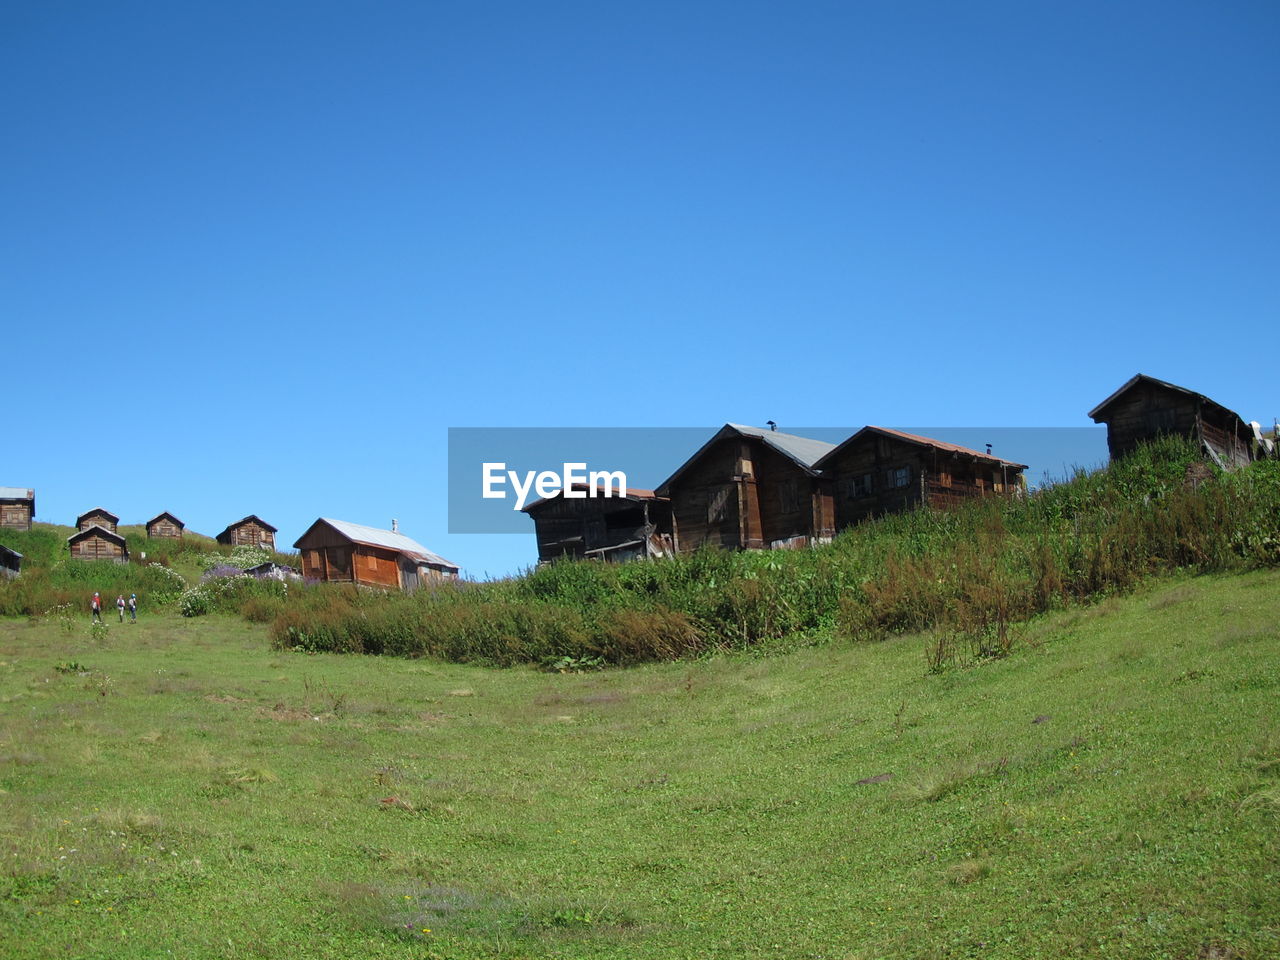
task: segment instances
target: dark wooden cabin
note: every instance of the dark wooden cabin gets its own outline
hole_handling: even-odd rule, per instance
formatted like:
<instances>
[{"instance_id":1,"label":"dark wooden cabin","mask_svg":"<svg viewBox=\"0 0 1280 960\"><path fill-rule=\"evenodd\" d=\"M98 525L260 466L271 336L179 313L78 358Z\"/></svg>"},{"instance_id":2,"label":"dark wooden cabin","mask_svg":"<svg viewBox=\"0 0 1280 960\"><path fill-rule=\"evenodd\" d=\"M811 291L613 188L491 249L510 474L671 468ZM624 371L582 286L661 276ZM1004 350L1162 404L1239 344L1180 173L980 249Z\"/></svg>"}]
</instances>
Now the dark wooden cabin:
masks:
<instances>
[{"instance_id":1,"label":"dark wooden cabin","mask_svg":"<svg viewBox=\"0 0 1280 960\"><path fill-rule=\"evenodd\" d=\"M293 545L301 554L303 575L308 580L346 582L411 591L426 583L457 579L460 568L395 530L385 530L333 519L319 518Z\"/></svg>"},{"instance_id":2,"label":"dark wooden cabin","mask_svg":"<svg viewBox=\"0 0 1280 960\"><path fill-rule=\"evenodd\" d=\"M114 533L118 532L119 518L103 508L98 507L84 513L77 517L75 525L78 531L84 531L92 527L96 526Z\"/></svg>"},{"instance_id":3,"label":"dark wooden cabin","mask_svg":"<svg viewBox=\"0 0 1280 960\"><path fill-rule=\"evenodd\" d=\"M71 558L82 560L112 560L119 563L128 563L129 556L125 538L117 533L99 526L91 525L70 536L68 540Z\"/></svg>"},{"instance_id":4,"label":"dark wooden cabin","mask_svg":"<svg viewBox=\"0 0 1280 960\"><path fill-rule=\"evenodd\" d=\"M1223 469L1233 469L1247 464L1257 457L1254 430L1237 414L1200 393L1142 374L1137 374L1087 414L1097 423L1107 423L1110 459L1118 459L1133 451L1138 445L1162 435L1181 435L1194 439L1210 459Z\"/></svg>"},{"instance_id":5,"label":"dark wooden cabin","mask_svg":"<svg viewBox=\"0 0 1280 960\"><path fill-rule=\"evenodd\" d=\"M183 537L185 525L180 519L168 512L163 512L146 522L146 533L148 538L157 539L179 539Z\"/></svg>"},{"instance_id":6,"label":"dark wooden cabin","mask_svg":"<svg viewBox=\"0 0 1280 960\"><path fill-rule=\"evenodd\" d=\"M0 487L0 527L30 531L35 513L35 495L33 489L12 487Z\"/></svg>"},{"instance_id":7,"label":"dark wooden cabin","mask_svg":"<svg viewBox=\"0 0 1280 960\"><path fill-rule=\"evenodd\" d=\"M0 576L7 578L14 578L20 575L22 554L0 543Z\"/></svg>"},{"instance_id":8,"label":"dark wooden cabin","mask_svg":"<svg viewBox=\"0 0 1280 960\"><path fill-rule=\"evenodd\" d=\"M866 426L831 451L816 464L833 485L837 527L841 530L872 516L908 510L920 505L947 508L977 497L1020 494L1024 489L1024 465L951 443L881 427Z\"/></svg>"},{"instance_id":9,"label":"dark wooden cabin","mask_svg":"<svg viewBox=\"0 0 1280 960\"><path fill-rule=\"evenodd\" d=\"M769 549L790 548L825 542L835 534L835 517L830 487L814 464L834 448L830 443L771 430L728 423L659 487L656 493L671 500L673 534L678 552L691 552L708 544L731 549Z\"/></svg>"},{"instance_id":10,"label":"dark wooden cabin","mask_svg":"<svg viewBox=\"0 0 1280 960\"><path fill-rule=\"evenodd\" d=\"M601 488L592 489L587 484L574 484L572 489L577 495L567 497L565 491L526 506L523 511L534 520L540 563L563 557L574 557L619 562L640 558L668 556L674 552L670 501L649 490L628 487L623 496L604 496Z\"/></svg>"},{"instance_id":11,"label":"dark wooden cabin","mask_svg":"<svg viewBox=\"0 0 1280 960\"><path fill-rule=\"evenodd\" d=\"M245 545L275 551L274 535L278 530L255 515L250 515L230 525L216 536L217 543L235 546Z\"/></svg>"}]
</instances>

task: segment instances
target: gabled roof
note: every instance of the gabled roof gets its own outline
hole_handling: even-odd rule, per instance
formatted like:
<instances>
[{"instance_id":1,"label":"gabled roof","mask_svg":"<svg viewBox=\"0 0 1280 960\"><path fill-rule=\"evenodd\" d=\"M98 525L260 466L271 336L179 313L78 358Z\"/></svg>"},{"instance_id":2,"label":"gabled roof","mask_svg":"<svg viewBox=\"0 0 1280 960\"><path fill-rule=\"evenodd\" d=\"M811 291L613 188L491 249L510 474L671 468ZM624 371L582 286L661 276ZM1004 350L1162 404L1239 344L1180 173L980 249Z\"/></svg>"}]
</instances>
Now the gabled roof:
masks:
<instances>
[{"instance_id":1,"label":"gabled roof","mask_svg":"<svg viewBox=\"0 0 1280 960\"><path fill-rule=\"evenodd\" d=\"M164 511L147 521L145 525L148 527L165 518L170 520L180 528L185 528L185 524L177 517L168 511Z\"/></svg>"},{"instance_id":2,"label":"gabled roof","mask_svg":"<svg viewBox=\"0 0 1280 960\"><path fill-rule=\"evenodd\" d=\"M23 559L23 555L15 550L0 543L0 553L2 553L19 560Z\"/></svg>"},{"instance_id":3,"label":"gabled roof","mask_svg":"<svg viewBox=\"0 0 1280 960\"><path fill-rule=\"evenodd\" d=\"M267 530L273 533L278 532L277 528L267 523L255 515L249 515L228 525L219 536L226 533L235 528L250 522L255 522Z\"/></svg>"},{"instance_id":4,"label":"gabled roof","mask_svg":"<svg viewBox=\"0 0 1280 960\"><path fill-rule=\"evenodd\" d=\"M98 514L102 515L113 523L119 524L119 518L104 508L96 507L79 515L76 520L76 525L78 528L85 518Z\"/></svg>"},{"instance_id":5,"label":"gabled roof","mask_svg":"<svg viewBox=\"0 0 1280 960\"><path fill-rule=\"evenodd\" d=\"M996 465L1012 467L1022 470L1027 469L1027 465L1015 462L956 444L892 429L869 425L864 427L832 450L818 462L817 467L826 468L840 452L867 436L879 435L957 455L971 458Z\"/></svg>"},{"instance_id":6,"label":"gabled roof","mask_svg":"<svg viewBox=\"0 0 1280 960\"><path fill-rule=\"evenodd\" d=\"M68 544L96 535L125 547L126 542L125 537L98 525L94 524L82 530L78 531L67 538Z\"/></svg>"},{"instance_id":7,"label":"gabled roof","mask_svg":"<svg viewBox=\"0 0 1280 960\"><path fill-rule=\"evenodd\" d=\"M34 501L34 489L0 486L0 500L30 500Z\"/></svg>"},{"instance_id":8,"label":"gabled roof","mask_svg":"<svg viewBox=\"0 0 1280 960\"><path fill-rule=\"evenodd\" d=\"M1195 398L1205 405L1219 410L1244 423L1238 414L1202 394L1184 387L1140 373L1134 376L1089 412L1088 416L1096 422L1104 422L1105 418L1104 413L1109 407L1130 390L1140 384L1146 384Z\"/></svg>"},{"instance_id":9,"label":"gabled roof","mask_svg":"<svg viewBox=\"0 0 1280 960\"><path fill-rule=\"evenodd\" d=\"M621 496L617 495L615 486L596 485L598 491L610 490L607 498L604 493L597 493L597 499L626 499L634 501L664 501L668 498L658 496L653 490L633 487L627 487ZM563 496L565 491L561 490L552 496L543 498L529 504L522 508L522 512L528 513L533 509ZM571 489L582 490L590 490L590 485L583 483L576 483L571 485Z\"/></svg>"},{"instance_id":10,"label":"gabled roof","mask_svg":"<svg viewBox=\"0 0 1280 960\"><path fill-rule=\"evenodd\" d=\"M710 448L723 439L734 436L760 440L785 456L807 472L815 475L819 472L813 465L834 448L833 444L823 441L789 434L769 429L731 423L727 423L657 488L658 493L665 495L673 483Z\"/></svg>"},{"instance_id":11,"label":"gabled roof","mask_svg":"<svg viewBox=\"0 0 1280 960\"><path fill-rule=\"evenodd\" d=\"M295 542L294 547L298 548L307 535L318 524L322 523L329 526L345 538L355 543L396 551L412 559L430 565L444 567L456 572L460 569L457 565L441 557L410 538L400 533L329 518L320 518Z\"/></svg>"}]
</instances>

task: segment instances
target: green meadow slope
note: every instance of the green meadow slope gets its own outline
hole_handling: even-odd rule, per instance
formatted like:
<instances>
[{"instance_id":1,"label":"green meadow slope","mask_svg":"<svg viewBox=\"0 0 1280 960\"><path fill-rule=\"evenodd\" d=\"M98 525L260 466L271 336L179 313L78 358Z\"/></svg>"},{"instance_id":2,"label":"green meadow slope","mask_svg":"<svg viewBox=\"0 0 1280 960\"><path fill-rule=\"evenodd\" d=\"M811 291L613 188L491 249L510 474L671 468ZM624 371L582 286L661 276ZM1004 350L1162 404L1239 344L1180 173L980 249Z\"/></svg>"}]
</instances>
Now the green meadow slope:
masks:
<instances>
[{"instance_id":1,"label":"green meadow slope","mask_svg":"<svg viewBox=\"0 0 1280 960\"><path fill-rule=\"evenodd\" d=\"M0 955L7 957L643 958L652 957L1003 957L1260 958L1280 955L1280 638L1276 623L1280 570L1150 582L1128 598L1051 614L1018 628L1009 657L930 673L920 635L862 644L841 641L769 658L726 657L566 675L396 659L271 651L264 628L229 617L148 617L92 640L84 620L0 620Z\"/></svg>"}]
</instances>

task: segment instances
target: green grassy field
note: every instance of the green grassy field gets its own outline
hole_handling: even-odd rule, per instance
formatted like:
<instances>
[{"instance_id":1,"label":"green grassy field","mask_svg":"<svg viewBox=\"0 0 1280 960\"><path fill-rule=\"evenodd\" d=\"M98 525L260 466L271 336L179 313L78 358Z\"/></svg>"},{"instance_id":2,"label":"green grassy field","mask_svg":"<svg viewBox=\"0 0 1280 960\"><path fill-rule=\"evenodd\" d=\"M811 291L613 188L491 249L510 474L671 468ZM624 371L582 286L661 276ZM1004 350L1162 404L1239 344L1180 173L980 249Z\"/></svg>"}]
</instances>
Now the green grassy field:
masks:
<instances>
[{"instance_id":1,"label":"green grassy field","mask_svg":"<svg viewBox=\"0 0 1280 960\"><path fill-rule=\"evenodd\" d=\"M226 617L147 617L93 642L85 622L0 620L0 956L23 957L567 957L1004 957L1259 958L1280 955L1280 640L1276 622L1280 570L1155 582L1132 597L1042 617L1019 629L1011 657L929 674L921 636L861 645L841 641L768 658L720 658L564 676L387 658L271 651L264 628Z\"/></svg>"}]
</instances>

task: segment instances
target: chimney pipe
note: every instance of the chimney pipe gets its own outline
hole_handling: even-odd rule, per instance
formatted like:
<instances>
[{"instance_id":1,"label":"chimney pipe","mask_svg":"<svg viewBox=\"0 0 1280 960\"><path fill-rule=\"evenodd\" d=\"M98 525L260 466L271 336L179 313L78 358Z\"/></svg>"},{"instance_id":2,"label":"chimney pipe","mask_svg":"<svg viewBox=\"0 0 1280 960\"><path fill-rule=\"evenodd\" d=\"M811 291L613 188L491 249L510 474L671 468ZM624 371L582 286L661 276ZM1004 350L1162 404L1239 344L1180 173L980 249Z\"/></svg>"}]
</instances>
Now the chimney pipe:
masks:
<instances>
[{"instance_id":1,"label":"chimney pipe","mask_svg":"<svg viewBox=\"0 0 1280 960\"><path fill-rule=\"evenodd\" d=\"M391 525L391 532L398 533L398 519L393 518Z\"/></svg>"},{"instance_id":2,"label":"chimney pipe","mask_svg":"<svg viewBox=\"0 0 1280 960\"><path fill-rule=\"evenodd\" d=\"M766 421L766 422L772 432L776 432L777 428L777 425L775 421L770 420Z\"/></svg>"},{"instance_id":3,"label":"chimney pipe","mask_svg":"<svg viewBox=\"0 0 1280 960\"><path fill-rule=\"evenodd\" d=\"M992 443L986 443L986 452L989 457L992 452Z\"/></svg>"}]
</instances>

